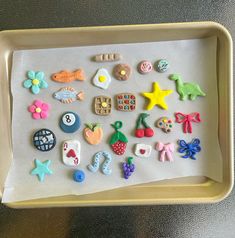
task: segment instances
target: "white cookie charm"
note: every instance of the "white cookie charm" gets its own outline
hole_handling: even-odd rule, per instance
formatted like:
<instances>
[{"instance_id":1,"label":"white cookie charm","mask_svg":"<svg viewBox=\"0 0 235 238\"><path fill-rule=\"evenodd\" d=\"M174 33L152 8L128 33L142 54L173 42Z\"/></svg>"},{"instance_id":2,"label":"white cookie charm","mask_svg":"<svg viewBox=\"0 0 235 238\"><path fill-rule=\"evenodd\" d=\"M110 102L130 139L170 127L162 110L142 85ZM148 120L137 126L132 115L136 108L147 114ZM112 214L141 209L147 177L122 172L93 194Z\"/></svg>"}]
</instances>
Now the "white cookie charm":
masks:
<instances>
[{"instance_id":1,"label":"white cookie charm","mask_svg":"<svg viewBox=\"0 0 235 238\"><path fill-rule=\"evenodd\" d=\"M135 147L135 155L139 157L143 157L146 158L150 157L152 149L152 146L151 145L141 144L136 144Z\"/></svg>"},{"instance_id":2,"label":"white cookie charm","mask_svg":"<svg viewBox=\"0 0 235 238\"><path fill-rule=\"evenodd\" d=\"M79 141L75 140L67 140L69 141L64 141L62 148L62 154L63 162L65 165L72 166L77 166L80 162L80 156L81 146Z\"/></svg>"}]
</instances>

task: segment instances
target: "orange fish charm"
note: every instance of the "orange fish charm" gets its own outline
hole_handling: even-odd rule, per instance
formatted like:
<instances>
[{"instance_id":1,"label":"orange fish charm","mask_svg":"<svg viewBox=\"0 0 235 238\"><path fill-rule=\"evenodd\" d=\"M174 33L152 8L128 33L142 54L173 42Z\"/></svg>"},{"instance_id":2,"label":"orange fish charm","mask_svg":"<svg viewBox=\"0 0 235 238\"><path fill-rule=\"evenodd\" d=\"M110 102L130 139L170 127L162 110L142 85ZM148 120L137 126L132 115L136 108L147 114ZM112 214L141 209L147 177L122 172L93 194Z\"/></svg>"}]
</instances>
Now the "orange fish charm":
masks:
<instances>
[{"instance_id":1,"label":"orange fish charm","mask_svg":"<svg viewBox=\"0 0 235 238\"><path fill-rule=\"evenodd\" d=\"M56 73L51 76L52 80L58 82L63 83L67 83L71 82L75 80L84 81L85 79L85 74L83 69L79 69L77 70L72 72L65 70L61 71L58 73Z\"/></svg>"}]
</instances>

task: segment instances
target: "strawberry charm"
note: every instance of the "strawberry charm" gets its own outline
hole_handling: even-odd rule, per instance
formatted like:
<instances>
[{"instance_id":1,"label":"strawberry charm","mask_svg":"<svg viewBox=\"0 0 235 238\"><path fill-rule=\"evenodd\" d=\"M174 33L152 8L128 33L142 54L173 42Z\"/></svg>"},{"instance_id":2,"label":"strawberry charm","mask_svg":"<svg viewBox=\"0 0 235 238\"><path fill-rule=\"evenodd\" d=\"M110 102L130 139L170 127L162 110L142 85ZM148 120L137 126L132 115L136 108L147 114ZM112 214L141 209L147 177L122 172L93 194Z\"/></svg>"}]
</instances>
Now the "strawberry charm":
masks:
<instances>
[{"instance_id":1,"label":"strawberry charm","mask_svg":"<svg viewBox=\"0 0 235 238\"><path fill-rule=\"evenodd\" d=\"M91 124L86 124L83 133L84 133L84 137L88 143L92 145L96 145L100 143L102 139L103 135L103 131L100 125L101 124L95 123Z\"/></svg>"},{"instance_id":2,"label":"strawberry charm","mask_svg":"<svg viewBox=\"0 0 235 238\"><path fill-rule=\"evenodd\" d=\"M113 133L113 134L109 142L109 143L111 146L114 153L118 155L123 155L125 152L128 140L124 134L118 130L122 128L122 123L121 121L117 121L113 124L110 125L115 129L115 133Z\"/></svg>"}]
</instances>

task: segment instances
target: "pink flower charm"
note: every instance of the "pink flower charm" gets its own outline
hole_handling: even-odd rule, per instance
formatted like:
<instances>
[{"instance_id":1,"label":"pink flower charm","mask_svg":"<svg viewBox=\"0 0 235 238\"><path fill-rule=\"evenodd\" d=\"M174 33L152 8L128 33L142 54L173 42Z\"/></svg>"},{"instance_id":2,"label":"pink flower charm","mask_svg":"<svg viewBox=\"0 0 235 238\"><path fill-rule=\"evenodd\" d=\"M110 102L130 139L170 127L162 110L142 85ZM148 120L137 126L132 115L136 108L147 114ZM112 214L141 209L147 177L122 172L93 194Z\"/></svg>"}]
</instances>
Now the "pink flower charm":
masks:
<instances>
[{"instance_id":1,"label":"pink flower charm","mask_svg":"<svg viewBox=\"0 0 235 238\"><path fill-rule=\"evenodd\" d=\"M35 100L32 105L31 105L28 107L28 111L32 113L33 120L34 119L46 119L48 116L48 112L50 107L49 104L45 103L40 100Z\"/></svg>"}]
</instances>

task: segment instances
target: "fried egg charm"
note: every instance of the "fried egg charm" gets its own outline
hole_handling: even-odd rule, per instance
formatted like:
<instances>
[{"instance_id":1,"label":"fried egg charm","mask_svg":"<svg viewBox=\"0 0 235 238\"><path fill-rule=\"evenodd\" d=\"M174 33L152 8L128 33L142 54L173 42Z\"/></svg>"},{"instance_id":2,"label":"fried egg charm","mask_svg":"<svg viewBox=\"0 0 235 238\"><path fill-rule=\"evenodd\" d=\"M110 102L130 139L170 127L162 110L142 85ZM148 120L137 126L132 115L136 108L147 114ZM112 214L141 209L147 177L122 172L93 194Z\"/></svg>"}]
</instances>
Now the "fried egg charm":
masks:
<instances>
[{"instance_id":1,"label":"fried egg charm","mask_svg":"<svg viewBox=\"0 0 235 238\"><path fill-rule=\"evenodd\" d=\"M111 77L106 69L102 68L100 69L99 69L93 79L93 84L98 87L103 89L107 89L108 88L110 83L111 83Z\"/></svg>"}]
</instances>

